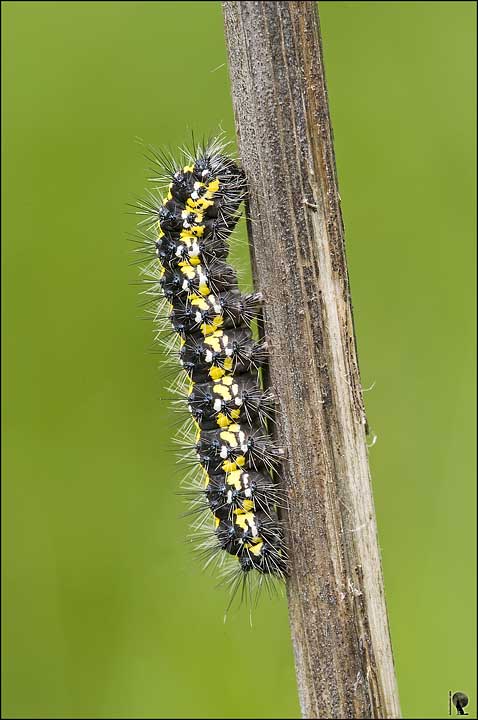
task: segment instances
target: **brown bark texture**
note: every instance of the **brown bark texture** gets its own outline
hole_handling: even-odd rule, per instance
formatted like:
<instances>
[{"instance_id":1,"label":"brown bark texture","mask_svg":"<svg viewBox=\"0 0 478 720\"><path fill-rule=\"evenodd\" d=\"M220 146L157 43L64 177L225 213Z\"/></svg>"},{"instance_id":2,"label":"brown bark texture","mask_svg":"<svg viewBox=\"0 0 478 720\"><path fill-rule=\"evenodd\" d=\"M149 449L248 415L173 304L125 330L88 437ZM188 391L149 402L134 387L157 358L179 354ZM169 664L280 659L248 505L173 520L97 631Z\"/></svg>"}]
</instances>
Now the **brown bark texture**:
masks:
<instances>
[{"instance_id":1,"label":"brown bark texture","mask_svg":"<svg viewBox=\"0 0 478 720\"><path fill-rule=\"evenodd\" d=\"M248 226L256 287L264 296L264 328L269 351L268 377L280 401L275 432L287 454L281 475L290 507L283 517L290 558L288 589L289 614L302 713L305 718L399 718L400 711L385 600L366 442L366 422L357 357L341 210L324 72L317 3L307 2L223 2L226 37L239 150L249 187Z\"/></svg>"}]
</instances>

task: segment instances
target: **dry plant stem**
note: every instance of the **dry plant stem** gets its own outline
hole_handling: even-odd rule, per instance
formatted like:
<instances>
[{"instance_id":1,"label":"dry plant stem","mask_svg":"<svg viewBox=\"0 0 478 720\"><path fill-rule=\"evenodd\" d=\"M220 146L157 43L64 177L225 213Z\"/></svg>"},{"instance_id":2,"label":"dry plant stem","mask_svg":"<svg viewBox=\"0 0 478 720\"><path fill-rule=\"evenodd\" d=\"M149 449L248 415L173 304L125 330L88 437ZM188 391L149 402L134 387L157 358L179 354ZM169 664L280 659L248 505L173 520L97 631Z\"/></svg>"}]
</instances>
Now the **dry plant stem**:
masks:
<instances>
[{"instance_id":1,"label":"dry plant stem","mask_svg":"<svg viewBox=\"0 0 478 720\"><path fill-rule=\"evenodd\" d=\"M400 711L388 625L366 443L366 423L357 357L332 135L324 73L317 6L315 2L246 2L223 2L233 98L240 154L250 190L249 229L256 285L264 296L264 319L270 359L270 381L281 402L276 431L287 452L283 473L290 509L284 521L290 553L289 612L302 713L306 718L399 718Z\"/></svg>"}]
</instances>

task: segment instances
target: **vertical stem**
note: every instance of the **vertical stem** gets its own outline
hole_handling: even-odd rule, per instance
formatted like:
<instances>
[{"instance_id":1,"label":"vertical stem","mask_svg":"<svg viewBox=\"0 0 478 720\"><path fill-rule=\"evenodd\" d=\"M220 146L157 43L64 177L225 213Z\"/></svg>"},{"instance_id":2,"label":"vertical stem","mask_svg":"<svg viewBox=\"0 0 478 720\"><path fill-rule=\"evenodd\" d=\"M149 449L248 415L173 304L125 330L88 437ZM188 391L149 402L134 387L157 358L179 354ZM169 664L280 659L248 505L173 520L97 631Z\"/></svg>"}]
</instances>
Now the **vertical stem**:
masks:
<instances>
[{"instance_id":1,"label":"vertical stem","mask_svg":"<svg viewBox=\"0 0 478 720\"><path fill-rule=\"evenodd\" d=\"M286 450L283 475L290 508L284 521L290 555L289 612L302 713L306 718L398 718L400 712L387 617L366 444L366 423L356 350L340 202L324 72L317 5L309 0L296 2L223 2L233 98L240 154L249 185L250 236L256 285L265 298L264 317L270 360L270 381L281 401L276 433Z\"/></svg>"}]
</instances>

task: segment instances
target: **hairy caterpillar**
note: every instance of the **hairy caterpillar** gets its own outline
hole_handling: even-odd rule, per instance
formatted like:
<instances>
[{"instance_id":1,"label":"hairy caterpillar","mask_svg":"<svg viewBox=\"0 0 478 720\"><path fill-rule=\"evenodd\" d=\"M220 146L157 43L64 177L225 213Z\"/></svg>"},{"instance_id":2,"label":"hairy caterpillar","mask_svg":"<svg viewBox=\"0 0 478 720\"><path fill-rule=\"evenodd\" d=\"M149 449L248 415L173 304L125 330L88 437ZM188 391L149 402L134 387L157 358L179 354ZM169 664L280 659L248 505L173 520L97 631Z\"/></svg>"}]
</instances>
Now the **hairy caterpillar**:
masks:
<instances>
[{"instance_id":1,"label":"hairy caterpillar","mask_svg":"<svg viewBox=\"0 0 478 720\"><path fill-rule=\"evenodd\" d=\"M286 571L286 552L277 513L281 500L280 492L270 473L281 460L281 450L272 442L266 426L274 403L272 392L261 389L258 373L266 358L265 344L253 338L251 327L260 307L261 297L258 293L242 294L238 287L236 271L227 263L229 237L236 225L247 188L243 172L233 160L224 154L224 146L216 138L204 148L197 146L193 154L183 149L183 163L179 168L173 160L154 152L152 159L162 174L153 179L168 186L166 196L161 199L152 193L136 207L147 229L142 238L155 257L143 270L150 285L147 292L153 296L155 318L159 325L159 339L166 330L173 338L163 342L169 354L176 354L182 367L181 375L173 388L189 411L190 421L182 436L194 466L190 474L192 511L199 516L193 527L196 536L207 535L199 546L208 564L214 559L222 568L228 555L236 561L224 572L233 592L242 584L243 594L250 571L256 571L260 585L272 578L284 578ZM187 441L190 430L193 434L192 440Z\"/></svg>"}]
</instances>

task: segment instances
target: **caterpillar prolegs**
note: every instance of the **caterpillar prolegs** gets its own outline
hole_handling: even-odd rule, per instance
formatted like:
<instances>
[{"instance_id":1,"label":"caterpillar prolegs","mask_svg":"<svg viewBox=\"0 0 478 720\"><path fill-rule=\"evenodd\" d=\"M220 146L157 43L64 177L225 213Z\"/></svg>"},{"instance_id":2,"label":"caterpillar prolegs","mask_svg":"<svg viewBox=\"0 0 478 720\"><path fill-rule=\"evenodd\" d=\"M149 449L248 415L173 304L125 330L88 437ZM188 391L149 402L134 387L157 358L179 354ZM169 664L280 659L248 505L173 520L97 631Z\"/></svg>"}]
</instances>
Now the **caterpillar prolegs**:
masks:
<instances>
[{"instance_id":1,"label":"caterpillar prolegs","mask_svg":"<svg viewBox=\"0 0 478 720\"><path fill-rule=\"evenodd\" d=\"M173 341L163 342L170 353L177 353L182 372L176 387L191 415L192 442L184 447L199 470L193 482L191 511L199 514L193 532L200 537L210 525L209 537L199 545L209 565L212 559L224 567L224 557L232 556L236 561L226 573L233 590L237 588L251 571L258 573L259 584L273 577L283 578L286 572L286 551L277 512L282 496L270 472L281 462L281 450L275 445L267 431L267 422L274 404L273 393L260 387L259 370L266 358L265 344L252 336L251 324L260 309L261 294L239 292L236 271L227 263L228 241L237 223L246 191L245 177L238 164L224 153L224 147L217 138L204 148L196 147L192 154L183 149L183 162L179 167L171 160L155 152L152 159L162 174L153 180L167 184L167 196L158 199L153 193L137 207L149 230L143 235L155 257L144 270L150 284L149 291L157 304L153 314L160 325L160 336L166 327L173 332Z\"/></svg>"}]
</instances>

